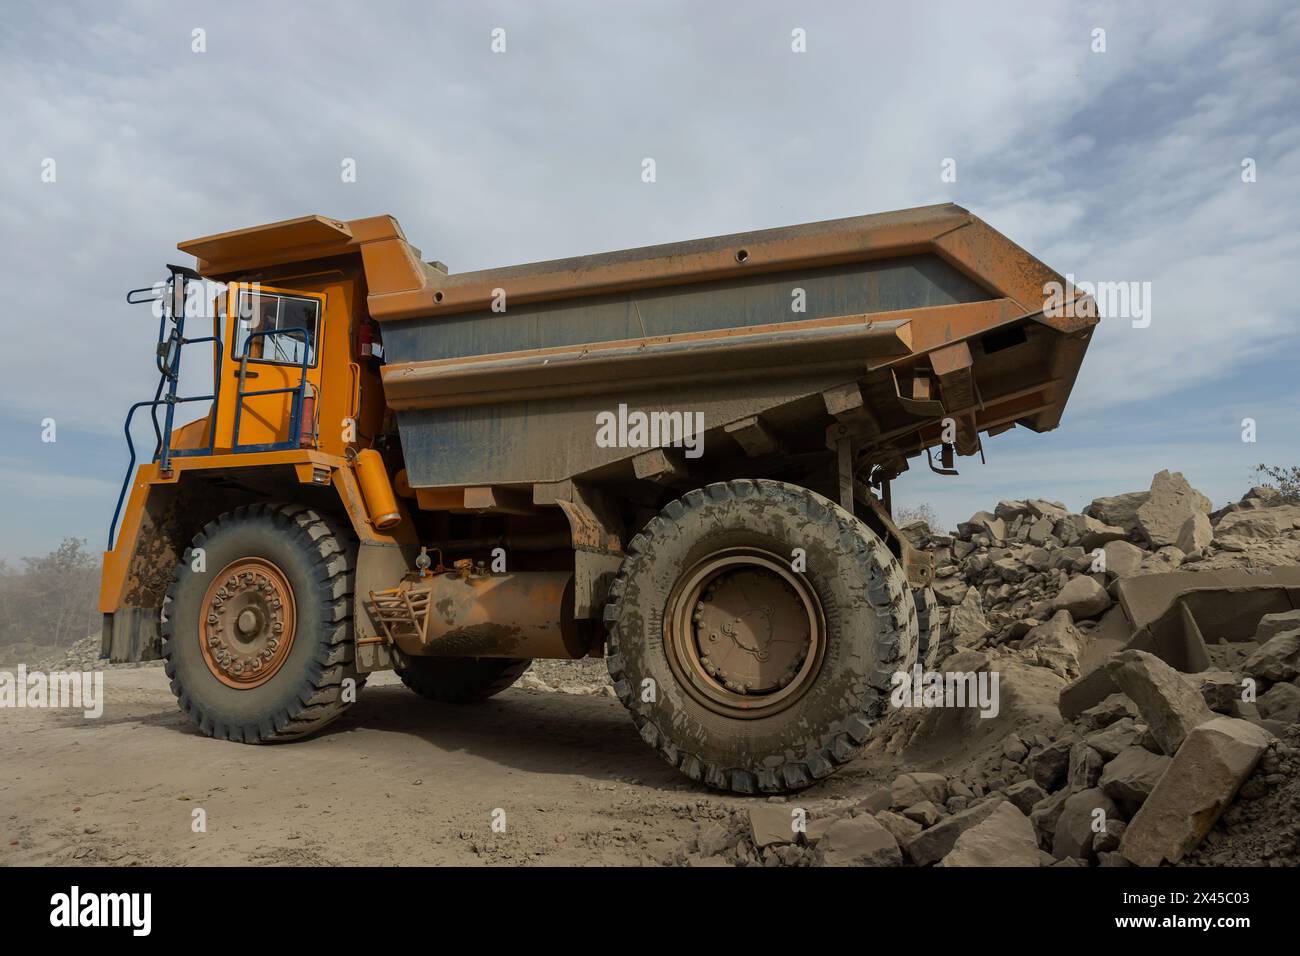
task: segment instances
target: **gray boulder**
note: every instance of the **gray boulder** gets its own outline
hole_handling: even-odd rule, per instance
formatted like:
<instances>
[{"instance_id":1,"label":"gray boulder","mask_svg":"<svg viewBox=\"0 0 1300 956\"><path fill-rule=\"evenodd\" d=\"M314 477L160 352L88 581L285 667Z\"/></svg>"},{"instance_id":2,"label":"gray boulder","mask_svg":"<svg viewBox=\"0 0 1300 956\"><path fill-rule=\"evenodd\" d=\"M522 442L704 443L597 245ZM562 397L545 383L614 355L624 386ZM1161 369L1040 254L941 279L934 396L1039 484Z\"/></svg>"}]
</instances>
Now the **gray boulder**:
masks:
<instances>
[{"instance_id":1,"label":"gray boulder","mask_svg":"<svg viewBox=\"0 0 1300 956\"><path fill-rule=\"evenodd\" d=\"M1125 694L1135 702L1150 731L1165 754L1174 755L1191 729L1215 717L1196 687L1158 657L1142 651L1128 650L1116 655L1106 665L1107 672Z\"/></svg>"},{"instance_id":2,"label":"gray boulder","mask_svg":"<svg viewBox=\"0 0 1300 956\"><path fill-rule=\"evenodd\" d=\"M982 821L967 829L958 836L951 851L938 864L944 867L1038 867L1039 853L1036 836L1030 820L1018 809L1009 802L999 802L993 811Z\"/></svg>"},{"instance_id":3,"label":"gray boulder","mask_svg":"<svg viewBox=\"0 0 1300 956\"><path fill-rule=\"evenodd\" d=\"M1128 861L1141 866L1157 866L1165 862L1176 863L1197 846L1232 800L1241 784L1254 769L1270 740L1268 732L1244 720L1219 716L1198 726L1191 731L1151 793L1130 821L1121 841L1120 852Z\"/></svg>"},{"instance_id":4,"label":"gray boulder","mask_svg":"<svg viewBox=\"0 0 1300 956\"><path fill-rule=\"evenodd\" d=\"M863 814L855 817L842 818L829 826L817 844L817 850L825 866L897 866L902 864L902 855L897 841L893 835L872 816Z\"/></svg>"},{"instance_id":5,"label":"gray boulder","mask_svg":"<svg viewBox=\"0 0 1300 956\"><path fill-rule=\"evenodd\" d=\"M1288 724L1300 722L1300 687L1290 683L1277 683L1267 692L1258 698L1259 713L1265 718Z\"/></svg>"},{"instance_id":6,"label":"gray boulder","mask_svg":"<svg viewBox=\"0 0 1300 956\"><path fill-rule=\"evenodd\" d=\"M1251 676L1271 681L1287 681L1297 676L1300 671L1300 629L1277 633L1267 639L1262 645L1249 655L1242 665L1243 672Z\"/></svg>"},{"instance_id":7,"label":"gray boulder","mask_svg":"<svg viewBox=\"0 0 1300 956\"><path fill-rule=\"evenodd\" d=\"M961 833L981 822L994 812L999 804L1005 802L999 795L948 817L934 826L919 833L904 844L904 849L909 859L917 865L927 865L939 861L951 851Z\"/></svg>"},{"instance_id":8,"label":"gray boulder","mask_svg":"<svg viewBox=\"0 0 1300 956\"><path fill-rule=\"evenodd\" d=\"M1079 575L1069 581L1053 600L1051 606L1053 611L1068 611L1073 620L1082 620L1098 616L1110 607L1113 602L1110 596L1095 579L1086 575Z\"/></svg>"},{"instance_id":9,"label":"gray boulder","mask_svg":"<svg viewBox=\"0 0 1300 956\"><path fill-rule=\"evenodd\" d=\"M892 805L890 809L909 807L927 801L937 804L944 804L949 794L947 779L941 774L922 772L911 772L899 775L891 784L890 791Z\"/></svg>"},{"instance_id":10,"label":"gray boulder","mask_svg":"<svg viewBox=\"0 0 1300 956\"><path fill-rule=\"evenodd\" d=\"M1172 473L1163 469L1153 479L1148 499L1137 510L1137 525L1139 533L1154 546L1177 545L1180 533L1187 520L1197 513L1208 514L1212 508L1210 500L1191 487L1181 473Z\"/></svg>"},{"instance_id":11,"label":"gray boulder","mask_svg":"<svg viewBox=\"0 0 1300 956\"><path fill-rule=\"evenodd\" d=\"M1140 746L1130 746L1105 765L1099 783L1100 788L1131 815L1146 800L1172 762L1172 757L1154 754Z\"/></svg>"},{"instance_id":12,"label":"gray boulder","mask_svg":"<svg viewBox=\"0 0 1300 956\"><path fill-rule=\"evenodd\" d=\"M1253 638L1256 643L1263 644L1278 634L1294 630L1300 629L1300 609L1268 614L1261 616Z\"/></svg>"},{"instance_id":13,"label":"gray boulder","mask_svg":"<svg viewBox=\"0 0 1300 956\"><path fill-rule=\"evenodd\" d=\"M1130 493L1096 499L1084 509L1084 514L1092 517L1108 525L1118 526L1130 532L1136 529L1138 518L1138 509L1146 502L1150 495L1149 490Z\"/></svg>"},{"instance_id":14,"label":"gray boulder","mask_svg":"<svg viewBox=\"0 0 1300 956\"><path fill-rule=\"evenodd\" d=\"M1119 807L1101 789L1091 788L1071 794L1065 801L1056 825L1051 853L1058 859L1073 857L1087 860L1092 858L1092 846L1094 833L1104 831L1105 821L1120 817Z\"/></svg>"},{"instance_id":15,"label":"gray boulder","mask_svg":"<svg viewBox=\"0 0 1300 956\"><path fill-rule=\"evenodd\" d=\"M1197 511L1188 517L1179 531L1175 546L1186 555L1200 553L1213 542L1214 534L1208 515Z\"/></svg>"},{"instance_id":16,"label":"gray boulder","mask_svg":"<svg viewBox=\"0 0 1300 956\"><path fill-rule=\"evenodd\" d=\"M950 611L948 623L948 632L954 644L965 646L972 645L991 633L992 629L984 615L978 590L971 586L966 592L960 603Z\"/></svg>"}]
</instances>

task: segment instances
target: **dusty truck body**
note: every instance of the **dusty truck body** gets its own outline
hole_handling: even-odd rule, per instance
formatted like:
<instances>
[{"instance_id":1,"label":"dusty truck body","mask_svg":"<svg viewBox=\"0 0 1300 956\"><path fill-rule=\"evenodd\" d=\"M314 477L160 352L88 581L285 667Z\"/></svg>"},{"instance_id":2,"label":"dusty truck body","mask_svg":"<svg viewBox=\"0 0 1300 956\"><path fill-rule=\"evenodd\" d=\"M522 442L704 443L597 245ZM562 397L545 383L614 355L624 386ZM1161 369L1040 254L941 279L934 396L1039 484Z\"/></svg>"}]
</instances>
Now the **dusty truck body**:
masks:
<instances>
[{"instance_id":1,"label":"dusty truck body","mask_svg":"<svg viewBox=\"0 0 1300 956\"><path fill-rule=\"evenodd\" d=\"M252 743L310 735L344 711L371 670L394 668L419 695L447 703L479 700L509 686L534 658L607 657L614 687L643 738L694 780L742 792L796 790L851 759L886 706L891 675L934 658L939 644L928 557L913 550L890 518L890 484L916 459L951 472L954 457L982 454L982 438L1019 425L1040 432L1057 426L1096 320L1090 305L1057 274L963 209L945 205L457 275L421 257L390 216L344 222L315 216L183 242L198 264L129 299L154 301L159 320L158 392L132 409L153 421L153 460L130 468L104 559L104 651L116 659L163 656L181 706L205 734ZM179 394L180 358L186 345L212 357L212 394ZM208 414L179 429L173 415L184 402L199 402Z\"/></svg>"}]
</instances>

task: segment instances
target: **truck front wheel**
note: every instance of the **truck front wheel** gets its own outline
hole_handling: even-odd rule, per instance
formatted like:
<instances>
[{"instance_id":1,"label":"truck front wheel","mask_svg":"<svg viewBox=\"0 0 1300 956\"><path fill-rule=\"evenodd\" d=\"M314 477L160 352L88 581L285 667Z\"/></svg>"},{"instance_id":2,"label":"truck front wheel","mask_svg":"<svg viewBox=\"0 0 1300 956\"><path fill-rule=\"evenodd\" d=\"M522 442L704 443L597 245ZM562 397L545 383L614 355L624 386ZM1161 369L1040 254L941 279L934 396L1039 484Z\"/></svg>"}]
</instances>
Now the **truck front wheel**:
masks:
<instances>
[{"instance_id":1,"label":"truck front wheel","mask_svg":"<svg viewBox=\"0 0 1300 956\"><path fill-rule=\"evenodd\" d=\"M352 591L356 544L349 530L302 504L255 504L239 508L209 523L195 538L176 569L163 606L162 635L166 671L180 707L204 735L248 743L296 739L315 732L337 718L354 698L361 682L354 668Z\"/></svg>"},{"instance_id":2,"label":"truck front wheel","mask_svg":"<svg viewBox=\"0 0 1300 956\"><path fill-rule=\"evenodd\" d=\"M687 775L712 787L747 793L797 790L827 776L857 753L886 706L893 672L905 669L917 643L916 618L901 566L871 529L824 497L801 487L769 480L736 480L700 488L669 504L631 541L604 611L610 639L608 663L616 694L630 711L642 738Z\"/></svg>"}]
</instances>

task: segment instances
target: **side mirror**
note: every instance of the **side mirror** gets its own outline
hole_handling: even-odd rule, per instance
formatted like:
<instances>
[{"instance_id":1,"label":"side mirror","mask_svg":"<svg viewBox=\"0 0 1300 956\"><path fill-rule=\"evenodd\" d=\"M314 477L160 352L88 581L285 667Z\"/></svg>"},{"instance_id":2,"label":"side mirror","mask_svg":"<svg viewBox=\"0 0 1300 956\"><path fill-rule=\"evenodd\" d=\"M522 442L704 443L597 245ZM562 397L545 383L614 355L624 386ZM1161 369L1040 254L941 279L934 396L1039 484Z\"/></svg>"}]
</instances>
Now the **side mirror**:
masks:
<instances>
[{"instance_id":1,"label":"side mirror","mask_svg":"<svg viewBox=\"0 0 1300 956\"><path fill-rule=\"evenodd\" d=\"M170 306L172 319L176 321L184 316L186 303L186 281L185 276L173 273L171 284Z\"/></svg>"}]
</instances>

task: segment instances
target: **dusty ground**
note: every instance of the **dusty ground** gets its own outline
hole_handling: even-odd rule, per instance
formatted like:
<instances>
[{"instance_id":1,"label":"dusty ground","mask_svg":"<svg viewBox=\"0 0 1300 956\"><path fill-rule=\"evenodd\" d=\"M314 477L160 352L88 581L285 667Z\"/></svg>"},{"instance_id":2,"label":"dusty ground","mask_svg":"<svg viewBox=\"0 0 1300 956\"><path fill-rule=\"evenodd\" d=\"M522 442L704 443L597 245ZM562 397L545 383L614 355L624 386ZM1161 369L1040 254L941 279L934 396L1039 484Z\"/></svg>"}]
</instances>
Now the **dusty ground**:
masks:
<instances>
[{"instance_id":1,"label":"dusty ground","mask_svg":"<svg viewBox=\"0 0 1300 956\"><path fill-rule=\"evenodd\" d=\"M356 705L325 733L302 742L260 747L216 741L199 736L177 708L161 666L106 669L104 716L94 721L70 711L9 709L0 715L0 865L90 864L221 865L255 864L394 865L458 864L641 865L680 862L691 848L700 824L764 799L727 798L696 787L644 745L619 701L601 694L584 695L515 688L472 708L437 705L415 697L390 673L373 675ZM863 758L799 799L807 804L861 791L870 778L890 776L882 769L873 774ZM206 811L207 833L191 832L194 809ZM506 833L492 832L492 812L505 809Z\"/></svg>"},{"instance_id":2,"label":"dusty ground","mask_svg":"<svg viewBox=\"0 0 1300 956\"><path fill-rule=\"evenodd\" d=\"M998 706L982 718L973 708L891 708L860 757L828 779L790 798L723 796L693 784L644 745L612 692L603 660L539 661L506 693L472 708L434 705L411 694L390 674L373 675L358 704L323 734L297 743L255 748L202 738L178 711L159 664L112 665L100 660L97 635L29 663L39 671L104 671L106 712L96 721L69 711L0 708L0 864L297 864L814 865L828 863L928 863L947 857L958 834L990 800L1010 800L1029 823L1002 837L1035 841L1039 865L1116 863L1115 833L1081 844L1065 802L1084 792L1098 798L1112 724L1124 747L1161 756L1156 738L1144 743L1151 715L1187 703L1157 694L1142 707L1122 696L1067 724L1057 707L1061 690L1080 674L1102 614L1123 615L1104 586L1130 575L1166 573L1177 567L1266 567L1300 561L1300 505L1275 502L1278 492L1257 488L1209 519L1205 500L1176 475L1160 472L1148 491L1099 500L1089 507L1115 520L1157 525L1178 509L1201 509L1181 525L1194 552L1154 544L1134 531L1042 501L1002 503L946 536L918 529L936 555L945 632L938 659L946 670L999 676ZM1249 672L1271 685L1257 703L1222 702L1212 680L1197 691L1218 711L1265 726L1275 739L1189 864L1295 866L1300 857L1300 832L1293 821L1300 806L1300 682L1285 633L1276 635L1267 663ZM1237 641L1217 664L1235 684L1261 643ZM1115 565L1093 571L1083 534L1099 535ZM786 831L794 808L805 810L808 827L798 840ZM907 771L930 771L928 789L897 776ZM195 810L206 814L206 832L193 832Z\"/></svg>"}]
</instances>

